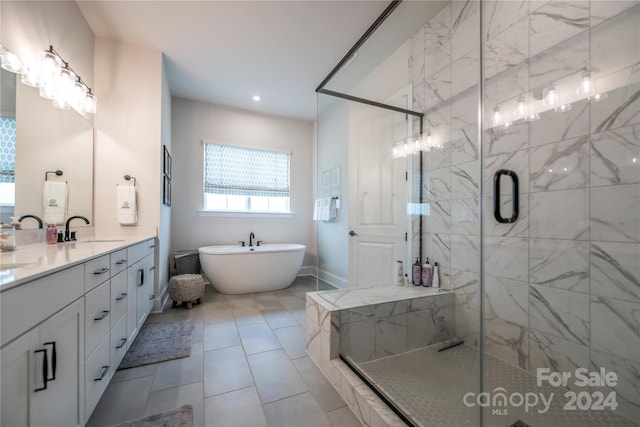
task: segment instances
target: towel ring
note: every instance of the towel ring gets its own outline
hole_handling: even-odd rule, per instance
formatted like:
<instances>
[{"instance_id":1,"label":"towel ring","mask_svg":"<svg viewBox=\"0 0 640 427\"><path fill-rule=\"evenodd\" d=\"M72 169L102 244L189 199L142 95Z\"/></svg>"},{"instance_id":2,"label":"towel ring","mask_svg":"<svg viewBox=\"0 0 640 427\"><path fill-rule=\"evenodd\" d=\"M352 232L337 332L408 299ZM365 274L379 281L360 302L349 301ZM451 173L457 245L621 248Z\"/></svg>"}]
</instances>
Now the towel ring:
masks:
<instances>
[{"instance_id":1,"label":"towel ring","mask_svg":"<svg viewBox=\"0 0 640 427\"><path fill-rule=\"evenodd\" d=\"M61 170L58 170L54 171L46 171L45 174L45 181L48 181L48 174L53 173L57 176L61 176L63 175L63 171Z\"/></svg>"},{"instance_id":2,"label":"towel ring","mask_svg":"<svg viewBox=\"0 0 640 427\"><path fill-rule=\"evenodd\" d=\"M134 188L136 185L136 178L132 176L128 175L125 175L124 178L125 180L130 181L132 178L134 182Z\"/></svg>"}]
</instances>

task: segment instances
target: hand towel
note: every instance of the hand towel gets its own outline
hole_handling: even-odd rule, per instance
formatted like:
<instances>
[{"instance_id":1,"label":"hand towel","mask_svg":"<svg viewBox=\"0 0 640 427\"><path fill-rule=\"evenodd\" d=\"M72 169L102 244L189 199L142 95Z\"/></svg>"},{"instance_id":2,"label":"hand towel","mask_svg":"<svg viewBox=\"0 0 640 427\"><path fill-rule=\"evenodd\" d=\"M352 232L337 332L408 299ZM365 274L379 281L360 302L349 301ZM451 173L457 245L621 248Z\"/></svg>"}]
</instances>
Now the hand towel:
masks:
<instances>
[{"instance_id":1,"label":"hand towel","mask_svg":"<svg viewBox=\"0 0 640 427\"><path fill-rule=\"evenodd\" d=\"M67 215L67 200L68 190L66 182L48 181L44 181L43 198L43 219L45 224L59 224L64 222Z\"/></svg>"},{"instance_id":2,"label":"hand towel","mask_svg":"<svg viewBox=\"0 0 640 427\"><path fill-rule=\"evenodd\" d=\"M329 220L333 220L337 218L337 200L339 200L335 197L330 198L329 216Z\"/></svg>"},{"instance_id":3,"label":"hand towel","mask_svg":"<svg viewBox=\"0 0 640 427\"><path fill-rule=\"evenodd\" d=\"M319 219L319 216L321 209L322 200L321 199L317 199L315 200L313 216L313 220L316 221Z\"/></svg>"},{"instance_id":4,"label":"hand towel","mask_svg":"<svg viewBox=\"0 0 640 427\"><path fill-rule=\"evenodd\" d=\"M137 210L136 191L135 186L127 185L117 185L117 212L118 220L121 225L133 225L137 223L138 215Z\"/></svg>"},{"instance_id":5,"label":"hand towel","mask_svg":"<svg viewBox=\"0 0 640 427\"><path fill-rule=\"evenodd\" d=\"M329 221L330 217L330 209L331 199L327 197L322 199L322 207L321 211L320 218L323 221Z\"/></svg>"}]
</instances>

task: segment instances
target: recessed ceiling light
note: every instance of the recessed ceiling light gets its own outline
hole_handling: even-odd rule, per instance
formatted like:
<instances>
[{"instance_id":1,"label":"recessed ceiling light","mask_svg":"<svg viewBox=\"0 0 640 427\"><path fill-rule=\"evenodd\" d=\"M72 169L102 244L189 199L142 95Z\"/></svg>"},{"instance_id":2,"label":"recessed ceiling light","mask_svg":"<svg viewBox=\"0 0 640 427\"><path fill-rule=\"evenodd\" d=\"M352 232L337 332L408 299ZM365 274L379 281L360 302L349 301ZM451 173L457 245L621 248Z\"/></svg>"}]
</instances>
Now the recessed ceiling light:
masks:
<instances>
[{"instance_id":1,"label":"recessed ceiling light","mask_svg":"<svg viewBox=\"0 0 640 427\"><path fill-rule=\"evenodd\" d=\"M261 100L261 97L258 95L254 95L252 99L257 102Z\"/></svg>"}]
</instances>

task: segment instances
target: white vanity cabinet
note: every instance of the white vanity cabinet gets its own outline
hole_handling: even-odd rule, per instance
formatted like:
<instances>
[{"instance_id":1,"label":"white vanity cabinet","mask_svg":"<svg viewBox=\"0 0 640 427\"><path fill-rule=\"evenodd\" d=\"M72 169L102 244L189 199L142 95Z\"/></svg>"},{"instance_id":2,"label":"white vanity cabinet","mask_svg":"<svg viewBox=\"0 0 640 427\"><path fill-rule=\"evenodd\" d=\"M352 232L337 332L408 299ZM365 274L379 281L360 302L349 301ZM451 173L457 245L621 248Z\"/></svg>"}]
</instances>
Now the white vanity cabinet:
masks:
<instances>
[{"instance_id":1,"label":"white vanity cabinet","mask_svg":"<svg viewBox=\"0 0 640 427\"><path fill-rule=\"evenodd\" d=\"M0 350L1 376L0 375L1 406L0 425L5 426L80 426L84 425L84 325L84 301L80 298L36 327L23 334Z\"/></svg>"},{"instance_id":2,"label":"white vanity cabinet","mask_svg":"<svg viewBox=\"0 0 640 427\"><path fill-rule=\"evenodd\" d=\"M154 283L155 238L125 247L115 248L110 252L103 250L100 255L45 276L13 286L0 288L0 341L0 426L82 426L87 422L121 361L151 309Z\"/></svg>"}]
</instances>

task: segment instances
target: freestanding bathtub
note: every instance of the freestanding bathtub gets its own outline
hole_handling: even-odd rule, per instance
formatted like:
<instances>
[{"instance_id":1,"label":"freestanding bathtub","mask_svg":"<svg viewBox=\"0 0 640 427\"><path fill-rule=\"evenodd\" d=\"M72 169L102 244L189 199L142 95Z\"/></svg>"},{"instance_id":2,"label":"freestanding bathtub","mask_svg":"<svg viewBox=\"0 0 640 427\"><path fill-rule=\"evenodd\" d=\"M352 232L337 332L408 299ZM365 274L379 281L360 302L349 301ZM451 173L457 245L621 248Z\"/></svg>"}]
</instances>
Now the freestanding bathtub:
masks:
<instances>
[{"instance_id":1,"label":"freestanding bathtub","mask_svg":"<svg viewBox=\"0 0 640 427\"><path fill-rule=\"evenodd\" d=\"M216 290L224 294L240 294L278 290L283 289L291 285L301 267L306 247L300 244L264 244L260 246L247 247L233 246L205 246L198 249L201 266L203 271Z\"/></svg>"}]
</instances>

